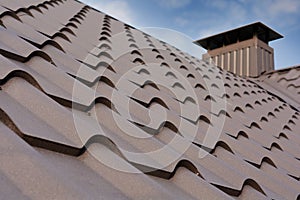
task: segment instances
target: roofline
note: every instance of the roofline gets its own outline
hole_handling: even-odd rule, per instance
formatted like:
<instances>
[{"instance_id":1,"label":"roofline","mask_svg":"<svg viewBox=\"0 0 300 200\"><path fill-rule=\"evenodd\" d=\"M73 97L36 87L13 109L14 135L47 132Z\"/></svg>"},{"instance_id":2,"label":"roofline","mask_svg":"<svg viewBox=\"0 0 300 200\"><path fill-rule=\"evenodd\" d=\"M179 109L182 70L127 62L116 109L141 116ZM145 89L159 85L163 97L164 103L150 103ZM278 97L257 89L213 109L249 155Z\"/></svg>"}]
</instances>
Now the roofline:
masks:
<instances>
[{"instance_id":1,"label":"roofline","mask_svg":"<svg viewBox=\"0 0 300 200\"><path fill-rule=\"evenodd\" d=\"M275 73L280 72L291 71L289 70L300 68L300 65L294 65L296 66L292 66L280 69L276 69L263 74L261 75L266 75Z\"/></svg>"}]
</instances>

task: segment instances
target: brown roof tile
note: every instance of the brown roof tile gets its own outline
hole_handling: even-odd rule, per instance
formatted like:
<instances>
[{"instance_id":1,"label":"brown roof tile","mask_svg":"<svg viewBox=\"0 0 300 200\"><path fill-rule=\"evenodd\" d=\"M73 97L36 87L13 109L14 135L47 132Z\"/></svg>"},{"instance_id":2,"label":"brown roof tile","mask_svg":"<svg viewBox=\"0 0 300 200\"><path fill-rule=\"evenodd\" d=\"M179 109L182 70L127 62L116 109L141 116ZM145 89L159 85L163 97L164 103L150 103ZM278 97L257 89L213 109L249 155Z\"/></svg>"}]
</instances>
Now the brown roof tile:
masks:
<instances>
[{"instance_id":1,"label":"brown roof tile","mask_svg":"<svg viewBox=\"0 0 300 200\"><path fill-rule=\"evenodd\" d=\"M255 79L239 77L195 58L172 46L77 1L72 0L30 1L0 1L1 38L0 45L0 142L0 199L142 199L146 198L171 199L299 199L300 120L298 94L299 79L297 67L272 72Z\"/></svg>"},{"instance_id":2,"label":"brown roof tile","mask_svg":"<svg viewBox=\"0 0 300 200\"><path fill-rule=\"evenodd\" d=\"M300 91L300 83L299 79L300 73L300 68L299 66L295 66L290 68L272 71L259 77L259 81L267 88L271 91L291 104L299 109L299 105L300 103L299 99Z\"/></svg>"}]
</instances>

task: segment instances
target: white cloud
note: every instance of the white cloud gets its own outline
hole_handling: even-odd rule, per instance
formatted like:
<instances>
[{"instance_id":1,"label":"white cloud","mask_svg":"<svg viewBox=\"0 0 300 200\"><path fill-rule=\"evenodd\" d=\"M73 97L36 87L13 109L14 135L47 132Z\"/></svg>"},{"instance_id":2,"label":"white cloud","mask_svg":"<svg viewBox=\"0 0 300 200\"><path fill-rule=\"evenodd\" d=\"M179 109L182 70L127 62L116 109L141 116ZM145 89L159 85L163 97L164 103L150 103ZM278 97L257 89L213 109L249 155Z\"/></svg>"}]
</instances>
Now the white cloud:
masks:
<instances>
[{"instance_id":1,"label":"white cloud","mask_svg":"<svg viewBox=\"0 0 300 200\"><path fill-rule=\"evenodd\" d=\"M133 14L134 13L127 2L123 0L83 0L81 1L105 13L114 17L119 20L129 24L134 24L136 23L135 18Z\"/></svg>"},{"instance_id":2,"label":"white cloud","mask_svg":"<svg viewBox=\"0 0 300 200\"><path fill-rule=\"evenodd\" d=\"M300 6L300 1L298 0L269 0L261 1L263 2L257 0L255 3L261 3L256 5L261 5L259 6L254 6L253 4L254 9L257 14L266 14L272 17L275 17L284 14L295 14L299 12Z\"/></svg>"},{"instance_id":3,"label":"white cloud","mask_svg":"<svg viewBox=\"0 0 300 200\"><path fill-rule=\"evenodd\" d=\"M252 2L252 11L255 16L257 16L258 19L262 19L271 24L275 24L279 27L287 27L291 26L298 25L297 16L299 16L300 5L300 1L298 0L267 0L261 1L257 0Z\"/></svg>"},{"instance_id":4,"label":"white cloud","mask_svg":"<svg viewBox=\"0 0 300 200\"><path fill-rule=\"evenodd\" d=\"M233 1L215 0L213 1L209 1L209 6L213 9L212 14L214 14L218 13L218 16L223 16L223 18L221 18L221 20L226 21L241 21L245 19L246 17L247 11L249 11L249 8L245 6L244 6L242 2Z\"/></svg>"},{"instance_id":5,"label":"white cloud","mask_svg":"<svg viewBox=\"0 0 300 200\"><path fill-rule=\"evenodd\" d=\"M273 15L285 13L288 14L296 13L299 12L300 5L300 1L298 0L277 0L272 3L270 7L270 11Z\"/></svg>"},{"instance_id":6,"label":"white cloud","mask_svg":"<svg viewBox=\"0 0 300 200\"><path fill-rule=\"evenodd\" d=\"M187 5L192 1L190 0L157 0L157 2L158 2L160 6L168 8L178 8L183 7Z\"/></svg>"}]
</instances>

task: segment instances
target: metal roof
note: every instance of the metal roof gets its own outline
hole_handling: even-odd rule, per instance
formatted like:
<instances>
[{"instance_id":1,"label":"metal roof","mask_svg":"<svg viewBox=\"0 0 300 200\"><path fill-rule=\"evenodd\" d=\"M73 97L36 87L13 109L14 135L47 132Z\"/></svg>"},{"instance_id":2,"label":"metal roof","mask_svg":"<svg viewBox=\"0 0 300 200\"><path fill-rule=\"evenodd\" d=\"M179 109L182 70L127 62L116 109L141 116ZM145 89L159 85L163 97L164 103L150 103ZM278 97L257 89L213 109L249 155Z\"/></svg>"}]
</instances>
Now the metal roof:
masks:
<instances>
[{"instance_id":1,"label":"metal roof","mask_svg":"<svg viewBox=\"0 0 300 200\"><path fill-rule=\"evenodd\" d=\"M300 157L300 115L298 109L284 99L285 95L273 88L266 90L265 85L258 80L240 77L191 56L172 46L77 1L69 0L53 0L49 1L33 0L21 1L1 0L0 55L0 199L299 199ZM282 96L274 95L278 91Z\"/></svg>"},{"instance_id":2,"label":"metal roof","mask_svg":"<svg viewBox=\"0 0 300 200\"><path fill-rule=\"evenodd\" d=\"M281 69L269 72L259 77L259 81L263 84L265 88L273 88L274 93L275 93L280 96L292 105L298 109L300 109L300 66L295 66L289 68Z\"/></svg>"}]
</instances>

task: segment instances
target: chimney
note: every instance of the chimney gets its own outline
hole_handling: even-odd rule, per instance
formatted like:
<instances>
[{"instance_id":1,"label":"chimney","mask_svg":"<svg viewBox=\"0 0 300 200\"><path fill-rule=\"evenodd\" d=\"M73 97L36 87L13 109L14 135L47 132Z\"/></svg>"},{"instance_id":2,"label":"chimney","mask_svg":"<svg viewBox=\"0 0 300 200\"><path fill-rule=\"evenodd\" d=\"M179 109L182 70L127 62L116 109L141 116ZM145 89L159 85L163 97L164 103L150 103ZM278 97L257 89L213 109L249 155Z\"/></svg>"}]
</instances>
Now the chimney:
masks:
<instances>
[{"instance_id":1,"label":"chimney","mask_svg":"<svg viewBox=\"0 0 300 200\"><path fill-rule=\"evenodd\" d=\"M254 77L266 72L274 70L274 50L268 44L269 42L284 37L259 21L255 23L251 24L228 31L215 35L195 41L194 43L201 46L207 50L207 53L202 56L204 60L209 60L221 68L232 72L238 75Z\"/></svg>"}]
</instances>

